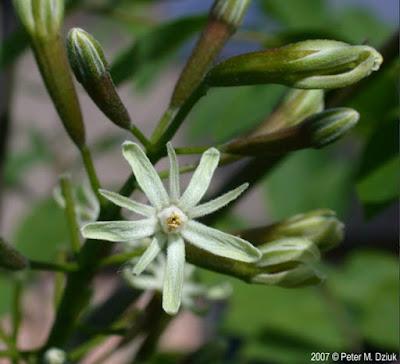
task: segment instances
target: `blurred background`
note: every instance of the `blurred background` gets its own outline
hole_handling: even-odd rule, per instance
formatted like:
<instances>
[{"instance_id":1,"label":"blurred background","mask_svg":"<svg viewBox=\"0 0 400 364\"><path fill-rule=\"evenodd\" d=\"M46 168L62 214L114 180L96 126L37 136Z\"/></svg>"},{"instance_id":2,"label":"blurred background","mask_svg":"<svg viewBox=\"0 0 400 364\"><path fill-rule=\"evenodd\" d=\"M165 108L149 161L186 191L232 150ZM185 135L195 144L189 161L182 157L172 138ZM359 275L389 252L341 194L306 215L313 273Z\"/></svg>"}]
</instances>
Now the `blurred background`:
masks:
<instances>
[{"instance_id":1,"label":"blurred background","mask_svg":"<svg viewBox=\"0 0 400 364\"><path fill-rule=\"evenodd\" d=\"M328 148L294 152L262 180L220 224L226 229L262 225L317 208L332 208L346 224L346 237L343 243L325 256L323 268L329 278L323 287L289 290L250 285L209 272L200 272L204 282L229 281L235 290L227 303L215 305L202 318L187 312L173 321L162 341L163 352L196 351L197 362L307 363L311 352L397 351L399 342L398 190L399 186L398 121L399 109L397 91L399 1L392 0L254 0L241 28L222 52L220 59L243 52L278 46L300 40L315 38L331 38L354 44L369 44L386 53L384 68L349 91L327 93L327 101L354 108L362 114L358 126L343 139ZM62 210L58 208L52 197L60 172L71 171L76 185L85 181L77 156L61 125L44 87L30 50L24 50L25 38L13 32L18 29L6 1L2 3L3 38L13 35L9 56L2 52L1 119L0 139L2 147L7 144L7 151L0 173L4 181L0 191L0 232L30 258L51 261L67 242ZM168 103L175 82L201 28L212 1L176 0L117 0L83 0L68 15L65 28L80 27L94 35L103 45L122 98L136 123L148 136ZM264 119L274 108L287 90L281 85L214 89L197 105L174 140L174 146L213 144L225 141L249 129ZM120 155L120 144L128 137L112 125L78 85L89 141L94 151L101 180L107 189L114 190L131 172ZM27 349L40 345L45 339L53 316L51 275L43 274L34 278L25 296L24 326L20 340ZM0 275L0 313L6 320L12 305L11 284L5 275ZM104 300L119 278L113 270L100 277L96 303ZM214 189L236 170L237 165L219 170ZM122 359L115 357L108 363L124 363ZM175 361L163 354L161 362ZM8 131L4 120L10 120Z\"/></svg>"}]
</instances>

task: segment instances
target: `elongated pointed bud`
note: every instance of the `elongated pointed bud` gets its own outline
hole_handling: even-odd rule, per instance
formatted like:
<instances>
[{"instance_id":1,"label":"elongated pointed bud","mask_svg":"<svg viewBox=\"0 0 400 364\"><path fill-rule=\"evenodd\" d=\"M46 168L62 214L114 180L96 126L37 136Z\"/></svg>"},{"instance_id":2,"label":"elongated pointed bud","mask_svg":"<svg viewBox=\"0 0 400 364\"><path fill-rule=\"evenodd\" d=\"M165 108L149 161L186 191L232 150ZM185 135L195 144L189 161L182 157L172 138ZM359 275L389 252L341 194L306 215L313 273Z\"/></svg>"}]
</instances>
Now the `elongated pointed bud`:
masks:
<instances>
[{"instance_id":1,"label":"elongated pointed bud","mask_svg":"<svg viewBox=\"0 0 400 364\"><path fill-rule=\"evenodd\" d=\"M336 246L343 240L344 234L344 225L337 217L334 211L327 209L319 209L307 213L299 214L287 219L268 226L252 229L245 231L240 234L243 238L257 245L270 241L291 237L303 238L312 241L320 250L328 250Z\"/></svg>"},{"instance_id":2,"label":"elongated pointed bud","mask_svg":"<svg viewBox=\"0 0 400 364\"><path fill-rule=\"evenodd\" d=\"M170 109L178 108L185 102L201 83L205 75L212 63L228 40L239 27L250 3L250 0L215 0L210 12L209 18L207 24L200 37L175 87L170 104Z\"/></svg>"},{"instance_id":3,"label":"elongated pointed bud","mask_svg":"<svg viewBox=\"0 0 400 364\"><path fill-rule=\"evenodd\" d=\"M5 242L1 237L0 240L0 268L16 271L18 270L22 270L28 267L28 260L16 250L11 246Z\"/></svg>"},{"instance_id":4,"label":"elongated pointed bud","mask_svg":"<svg viewBox=\"0 0 400 364\"><path fill-rule=\"evenodd\" d=\"M373 48L368 46L354 46L341 42L329 40L309 40L288 45L280 48L257 52L249 53L230 58L211 69L207 76L207 85L213 87L250 85L272 83L281 84L297 88L312 89L328 89L344 87L352 84L367 76L373 71L378 70L383 60L381 55Z\"/></svg>"},{"instance_id":5,"label":"elongated pointed bud","mask_svg":"<svg viewBox=\"0 0 400 364\"><path fill-rule=\"evenodd\" d=\"M75 88L72 78L63 42L60 36L60 29L62 25L64 10L64 0L14 0L14 5L21 21L28 33L38 66L47 89L63 124L72 141L76 144L79 149L83 148L85 144L85 131L80 107Z\"/></svg>"},{"instance_id":6,"label":"elongated pointed bud","mask_svg":"<svg viewBox=\"0 0 400 364\"><path fill-rule=\"evenodd\" d=\"M321 274L311 266L320 260L320 252L314 243L307 239L297 237L295 238L285 238L260 245L259 248L262 253L262 258L255 264L262 270L251 279L252 283L256 283L286 287L295 287L319 284L323 278Z\"/></svg>"},{"instance_id":7,"label":"elongated pointed bud","mask_svg":"<svg viewBox=\"0 0 400 364\"><path fill-rule=\"evenodd\" d=\"M307 90L295 89L290 91L272 114L251 133L251 135L260 135L299 124L302 121L313 114L320 112L324 109L324 90Z\"/></svg>"},{"instance_id":8,"label":"elongated pointed bud","mask_svg":"<svg viewBox=\"0 0 400 364\"><path fill-rule=\"evenodd\" d=\"M345 133L356 125L359 119L359 113L353 109L347 108L332 108L311 116L304 124L303 128L306 135L310 137L310 145L315 148L320 148L332 143L343 136Z\"/></svg>"},{"instance_id":9,"label":"elongated pointed bud","mask_svg":"<svg viewBox=\"0 0 400 364\"><path fill-rule=\"evenodd\" d=\"M67 45L69 60L75 75L77 79L83 86L92 99L104 114L115 124L125 129L129 129L131 124L129 115L116 90L109 71L109 67L102 48L99 42L87 32L78 28L74 28L69 32Z\"/></svg>"},{"instance_id":10,"label":"elongated pointed bud","mask_svg":"<svg viewBox=\"0 0 400 364\"><path fill-rule=\"evenodd\" d=\"M325 277L319 271L315 270L312 266L308 265L301 265L291 269L285 271L273 273L261 273L257 275L252 278L251 283L263 284L268 285L278 286L288 288L295 288L307 286L315 285L319 284L324 281Z\"/></svg>"},{"instance_id":11,"label":"elongated pointed bud","mask_svg":"<svg viewBox=\"0 0 400 364\"><path fill-rule=\"evenodd\" d=\"M22 24L30 35L32 37L45 39L57 37L63 21L64 11L64 0L14 0L14 5Z\"/></svg>"},{"instance_id":12,"label":"elongated pointed bud","mask_svg":"<svg viewBox=\"0 0 400 364\"><path fill-rule=\"evenodd\" d=\"M269 133L239 138L225 145L222 150L228 153L246 155L279 155L287 153L291 151L308 148L321 148L335 141L341 137L358 122L359 116L358 112L349 108L334 108L312 115L298 125Z\"/></svg>"},{"instance_id":13,"label":"elongated pointed bud","mask_svg":"<svg viewBox=\"0 0 400 364\"><path fill-rule=\"evenodd\" d=\"M318 249L312 241L299 237L294 237L292 238L284 238L266 243L258 247L262 254L262 258L257 262L257 266L263 268L264 272L269 272L267 273L284 271L295 267L301 264L318 262L320 258L320 254Z\"/></svg>"}]
</instances>

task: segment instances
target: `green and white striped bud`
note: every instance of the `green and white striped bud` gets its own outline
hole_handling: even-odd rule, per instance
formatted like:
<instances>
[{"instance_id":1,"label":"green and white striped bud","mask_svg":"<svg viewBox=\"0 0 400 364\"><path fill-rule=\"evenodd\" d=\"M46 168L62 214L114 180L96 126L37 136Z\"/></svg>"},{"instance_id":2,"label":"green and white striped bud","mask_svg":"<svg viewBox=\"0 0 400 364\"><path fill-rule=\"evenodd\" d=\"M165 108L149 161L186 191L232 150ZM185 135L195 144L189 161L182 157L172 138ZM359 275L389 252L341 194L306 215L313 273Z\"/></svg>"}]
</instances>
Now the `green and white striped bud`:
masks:
<instances>
[{"instance_id":1,"label":"green and white striped bud","mask_svg":"<svg viewBox=\"0 0 400 364\"><path fill-rule=\"evenodd\" d=\"M350 108L332 108L316 114L307 119L307 120L302 127L304 130L306 135L310 137L310 145L315 148L320 148L330 144L340 138L349 130L357 124L360 115L357 111Z\"/></svg>"},{"instance_id":2,"label":"green and white striped bud","mask_svg":"<svg viewBox=\"0 0 400 364\"><path fill-rule=\"evenodd\" d=\"M57 36L62 24L64 15L64 0L14 0L14 6L23 25L31 37L48 38L55 37Z\"/></svg>"},{"instance_id":3,"label":"green and white striped bud","mask_svg":"<svg viewBox=\"0 0 400 364\"><path fill-rule=\"evenodd\" d=\"M22 270L28 267L29 264L27 259L21 254L11 246L5 242L1 237L0 240L0 267L7 270L11 270L15 271Z\"/></svg>"},{"instance_id":4,"label":"green and white striped bud","mask_svg":"<svg viewBox=\"0 0 400 364\"><path fill-rule=\"evenodd\" d=\"M261 273L257 275L252 278L251 283L263 284L268 285L278 286L288 288L295 288L319 284L324 281L325 277L318 271L312 267L308 265L301 265L291 269L285 271L273 273Z\"/></svg>"},{"instance_id":5,"label":"green and white striped bud","mask_svg":"<svg viewBox=\"0 0 400 364\"><path fill-rule=\"evenodd\" d=\"M299 124L286 128L279 129L270 133L249 135L249 136L239 138L228 143L221 148L224 152L233 154L246 155L282 155L292 151L308 148L321 148L335 141L340 138L350 129L355 126L359 118L358 112L349 108L332 108L312 115Z\"/></svg>"},{"instance_id":6,"label":"green and white striped bud","mask_svg":"<svg viewBox=\"0 0 400 364\"><path fill-rule=\"evenodd\" d=\"M272 83L281 84L297 88L310 89L328 89L344 87L352 84L367 76L372 72L378 70L383 60L381 55L372 47L362 45L354 46L341 42L330 40L309 40L292 44L279 48L258 52L249 53L230 58L214 67L208 74L206 82L209 87L250 85Z\"/></svg>"},{"instance_id":7,"label":"green and white striped bud","mask_svg":"<svg viewBox=\"0 0 400 364\"><path fill-rule=\"evenodd\" d=\"M211 12L211 17L217 20L222 21L235 30L241 25L244 16L250 3L250 0L216 0L213 5Z\"/></svg>"},{"instance_id":8,"label":"green and white striped bud","mask_svg":"<svg viewBox=\"0 0 400 364\"><path fill-rule=\"evenodd\" d=\"M105 57L104 52L100 44L95 38L85 31L79 28L73 28L68 35L67 47L69 60L77 80L81 83L94 102L99 108L112 122L121 127L129 130L131 124L130 117L116 90L115 86L111 78L107 61Z\"/></svg>"},{"instance_id":9,"label":"green and white striped bud","mask_svg":"<svg viewBox=\"0 0 400 364\"><path fill-rule=\"evenodd\" d=\"M311 241L320 249L324 251L332 248L338 245L344 239L344 225L337 217L334 211L327 209L321 209L299 214L269 226L252 229L247 230L241 233L242 237L257 245L267 242L285 238L294 237L307 239Z\"/></svg>"},{"instance_id":10,"label":"green and white striped bud","mask_svg":"<svg viewBox=\"0 0 400 364\"><path fill-rule=\"evenodd\" d=\"M284 238L266 243L258 247L262 254L261 259L257 262L257 266L263 268L264 272L268 273L272 273L284 271L294 268L301 264L309 264L314 263L320 260L320 252L314 243L310 240L299 237L295 237L291 238Z\"/></svg>"}]
</instances>

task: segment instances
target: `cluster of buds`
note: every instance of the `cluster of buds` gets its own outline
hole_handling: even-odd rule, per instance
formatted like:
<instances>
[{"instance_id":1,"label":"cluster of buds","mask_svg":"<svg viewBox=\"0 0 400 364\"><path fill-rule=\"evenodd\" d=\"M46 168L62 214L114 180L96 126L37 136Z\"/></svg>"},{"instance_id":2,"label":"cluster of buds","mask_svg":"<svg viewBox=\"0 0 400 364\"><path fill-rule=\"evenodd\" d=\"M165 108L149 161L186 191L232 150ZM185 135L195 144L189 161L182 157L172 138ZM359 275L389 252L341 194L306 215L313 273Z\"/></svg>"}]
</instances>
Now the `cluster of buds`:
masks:
<instances>
[{"instance_id":1,"label":"cluster of buds","mask_svg":"<svg viewBox=\"0 0 400 364\"><path fill-rule=\"evenodd\" d=\"M319 283L323 279L323 275L314 267L321 257L320 251L326 251L334 247L343 240L344 232L344 224L337 219L335 212L328 210L317 210L297 215L290 218L269 226L253 229L243 232L242 236L256 244L262 253L262 257L257 265L263 271L250 279L254 283L259 283L277 285L285 287L295 287Z\"/></svg>"}]
</instances>

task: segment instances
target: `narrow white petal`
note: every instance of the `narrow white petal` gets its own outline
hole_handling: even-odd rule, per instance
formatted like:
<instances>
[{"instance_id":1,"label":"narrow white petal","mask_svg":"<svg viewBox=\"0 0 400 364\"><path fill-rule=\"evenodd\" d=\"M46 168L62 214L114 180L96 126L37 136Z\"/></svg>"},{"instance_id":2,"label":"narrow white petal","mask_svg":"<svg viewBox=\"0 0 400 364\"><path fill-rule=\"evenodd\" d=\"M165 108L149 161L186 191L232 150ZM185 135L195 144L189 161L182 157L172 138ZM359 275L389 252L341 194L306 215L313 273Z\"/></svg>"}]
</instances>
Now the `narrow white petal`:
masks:
<instances>
[{"instance_id":1,"label":"narrow white petal","mask_svg":"<svg viewBox=\"0 0 400 364\"><path fill-rule=\"evenodd\" d=\"M180 195L180 185L179 176L180 178L179 169L179 165L177 157L175 151L172 146L172 145L169 141L167 144L168 155L170 164L169 182L170 188L170 196L172 200L176 201L179 199Z\"/></svg>"},{"instance_id":2,"label":"narrow white petal","mask_svg":"<svg viewBox=\"0 0 400 364\"><path fill-rule=\"evenodd\" d=\"M210 214L220 209L238 197L248 188L249 184L245 183L240 186L239 187L224 194L219 197L208 202L200 205L195 206L188 211L189 218L196 218Z\"/></svg>"},{"instance_id":3,"label":"narrow white petal","mask_svg":"<svg viewBox=\"0 0 400 364\"><path fill-rule=\"evenodd\" d=\"M154 207L143 204L130 199L117 193L101 189L99 191L101 195L116 205L120 207L125 208L129 210L144 216L148 217L155 216L156 210Z\"/></svg>"},{"instance_id":4,"label":"narrow white petal","mask_svg":"<svg viewBox=\"0 0 400 364\"><path fill-rule=\"evenodd\" d=\"M136 264L133 269L133 274L138 275L142 273L147 267L156 257L161 251L163 247L166 240L165 235L161 234L157 234L153 239L150 245L149 245Z\"/></svg>"},{"instance_id":5,"label":"narrow white petal","mask_svg":"<svg viewBox=\"0 0 400 364\"><path fill-rule=\"evenodd\" d=\"M149 236L155 233L157 225L157 221L154 219L144 219L146 220L130 221L110 221L90 223L84 226L81 230L83 237L91 239L96 239L117 242L125 242L137 239L141 239Z\"/></svg>"},{"instance_id":6,"label":"narrow white petal","mask_svg":"<svg viewBox=\"0 0 400 364\"><path fill-rule=\"evenodd\" d=\"M123 145L123 155L130 165L136 178L137 182L144 193L145 193L151 204L157 208L161 208L167 206L169 202L169 198L159 176L146 155L140 147L140 146L135 143L129 142L125 142Z\"/></svg>"},{"instance_id":7,"label":"narrow white petal","mask_svg":"<svg viewBox=\"0 0 400 364\"><path fill-rule=\"evenodd\" d=\"M164 311L171 315L177 314L181 303L183 285L185 260L185 247L183 239L179 235L171 234L168 239L167 259L167 263L164 277L163 296L163 300L162 304Z\"/></svg>"},{"instance_id":8,"label":"narrow white petal","mask_svg":"<svg viewBox=\"0 0 400 364\"><path fill-rule=\"evenodd\" d=\"M127 269L123 271L123 275L126 281L133 287L145 290L156 290L161 291L162 289L162 282L157 280L155 277L145 274L140 275L142 276L134 276L128 267Z\"/></svg>"},{"instance_id":9,"label":"narrow white petal","mask_svg":"<svg viewBox=\"0 0 400 364\"><path fill-rule=\"evenodd\" d=\"M218 150L214 148L209 148L202 156L200 162L192 177L192 178L187 188L181 197L179 205L186 209L188 209L194 206L199 202L206 192L213 176L214 172L217 167L219 162L220 154Z\"/></svg>"},{"instance_id":10,"label":"narrow white petal","mask_svg":"<svg viewBox=\"0 0 400 364\"><path fill-rule=\"evenodd\" d=\"M197 222L191 219L185 226L181 233L184 239L201 249L208 251L212 254L246 262L253 262L259 260L261 254L259 250L245 240L209 227Z\"/></svg>"}]
</instances>

